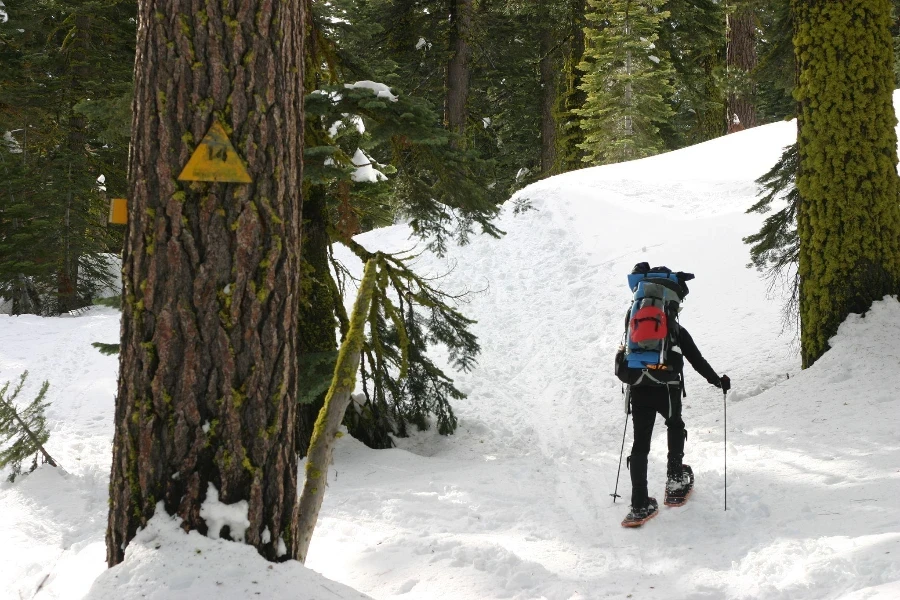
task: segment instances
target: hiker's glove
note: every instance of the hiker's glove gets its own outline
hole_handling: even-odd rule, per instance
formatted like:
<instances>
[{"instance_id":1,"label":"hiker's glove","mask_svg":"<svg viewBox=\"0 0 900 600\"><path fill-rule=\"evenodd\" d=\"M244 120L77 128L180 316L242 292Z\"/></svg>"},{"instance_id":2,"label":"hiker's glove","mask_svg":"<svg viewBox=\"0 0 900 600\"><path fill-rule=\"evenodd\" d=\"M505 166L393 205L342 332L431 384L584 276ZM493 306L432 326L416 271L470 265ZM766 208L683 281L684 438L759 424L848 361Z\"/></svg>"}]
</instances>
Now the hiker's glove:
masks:
<instances>
[{"instance_id":1,"label":"hiker's glove","mask_svg":"<svg viewBox=\"0 0 900 600\"><path fill-rule=\"evenodd\" d=\"M727 375L723 375L720 379L720 386L723 391L727 393L730 389L731 385L730 384L730 379Z\"/></svg>"}]
</instances>

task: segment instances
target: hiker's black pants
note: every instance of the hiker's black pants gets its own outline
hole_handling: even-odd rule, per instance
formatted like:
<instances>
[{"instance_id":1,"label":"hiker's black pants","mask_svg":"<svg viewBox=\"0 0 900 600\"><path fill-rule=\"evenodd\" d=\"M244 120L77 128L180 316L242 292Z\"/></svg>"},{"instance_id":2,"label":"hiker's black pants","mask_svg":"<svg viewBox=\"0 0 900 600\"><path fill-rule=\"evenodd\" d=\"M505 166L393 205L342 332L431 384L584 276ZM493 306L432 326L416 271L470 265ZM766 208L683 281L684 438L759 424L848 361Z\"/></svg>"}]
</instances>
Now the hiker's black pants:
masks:
<instances>
[{"instance_id":1,"label":"hiker's black pants","mask_svg":"<svg viewBox=\"0 0 900 600\"><path fill-rule=\"evenodd\" d=\"M645 507L648 502L647 470L651 439L657 412L664 417L667 430L669 462L676 462L680 465L684 454L685 430L682 416L681 387L677 385L669 386L654 386L632 387L631 392L631 406L634 431L634 439L630 459L630 472L632 484L632 507L638 508Z\"/></svg>"}]
</instances>

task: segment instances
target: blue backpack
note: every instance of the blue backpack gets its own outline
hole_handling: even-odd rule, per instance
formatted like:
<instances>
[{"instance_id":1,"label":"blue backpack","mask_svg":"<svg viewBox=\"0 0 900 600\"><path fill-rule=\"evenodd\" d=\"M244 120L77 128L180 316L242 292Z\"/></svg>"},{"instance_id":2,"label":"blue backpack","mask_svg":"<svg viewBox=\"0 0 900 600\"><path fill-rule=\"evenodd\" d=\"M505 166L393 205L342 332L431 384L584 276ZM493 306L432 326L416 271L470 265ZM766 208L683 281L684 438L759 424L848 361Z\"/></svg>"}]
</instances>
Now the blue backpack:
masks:
<instances>
[{"instance_id":1,"label":"blue backpack","mask_svg":"<svg viewBox=\"0 0 900 600\"><path fill-rule=\"evenodd\" d=\"M693 273L673 272L665 267L650 268L647 262L637 264L627 279L633 294L632 304L626 315L624 339L616 355L615 374L624 383L635 386L680 384L684 358L678 345L679 330L678 315L681 303L689 291L685 282L695 279Z\"/></svg>"}]
</instances>

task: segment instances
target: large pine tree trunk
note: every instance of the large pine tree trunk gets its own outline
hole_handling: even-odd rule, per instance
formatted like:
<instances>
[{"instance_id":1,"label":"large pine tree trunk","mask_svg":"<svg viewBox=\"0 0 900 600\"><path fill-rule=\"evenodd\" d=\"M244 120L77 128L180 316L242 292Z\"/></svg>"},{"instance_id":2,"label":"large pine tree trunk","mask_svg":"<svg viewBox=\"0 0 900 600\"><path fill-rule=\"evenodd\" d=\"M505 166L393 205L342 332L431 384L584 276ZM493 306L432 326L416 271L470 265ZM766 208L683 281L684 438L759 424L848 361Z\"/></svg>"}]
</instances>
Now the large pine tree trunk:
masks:
<instances>
[{"instance_id":1,"label":"large pine tree trunk","mask_svg":"<svg viewBox=\"0 0 900 600\"><path fill-rule=\"evenodd\" d=\"M738 88L729 91L727 101L728 133L756 126L755 92L750 73L757 67L757 57L755 43L755 15L751 6L744 0L726 17L727 23L726 65L733 81L738 82Z\"/></svg>"},{"instance_id":2,"label":"large pine tree trunk","mask_svg":"<svg viewBox=\"0 0 900 600\"><path fill-rule=\"evenodd\" d=\"M541 85L541 174L546 176L552 174L556 162L557 126L554 110L557 99L557 63L555 59L553 30L551 26L549 12L546 0L542 0L539 12L541 16L540 44L541 58L539 66Z\"/></svg>"},{"instance_id":3,"label":"large pine tree trunk","mask_svg":"<svg viewBox=\"0 0 900 600\"><path fill-rule=\"evenodd\" d=\"M890 0L792 0L795 23L794 42L799 74L797 86L799 170L796 183L800 198L798 216L801 336L801 352L804 367L810 365L827 350L829 340L849 313L866 311L872 301L897 292L900 284L900 217L896 117L892 103L894 84Z\"/></svg>"},{"instance_id":4,"label":"large pine tree trunk","mask_svg":"<svg viewBox=\"0 0 900 600\"><path fill-rule=\"evenodd\" d=\"M244 539L270 561L297 557L297 480L295 395L301 208L303 9L300 0L251 0L199 3L194 0L140 0L131 151L129 161L129 224L123 266L125 287L106 556L111 566L123 560L125 546L160 506L183 520L183 528L209 533L200 507L214 485L221 503L247 501L249 526ZM180 182L176 179L202 137L216 120L223 122L238 153L245 159L253 184Z\"/></svg>"},{"instance_id":5,"label":"large pine tree trunk","mask_svg":"<svg viewBox=\"0 0 900 600\"><path fill-rule=\"evenodd\" d=\"M473 0L451 0L450 21L450 47L451 57L448 64L447 73L446 122L450 131L464 137L467 119L467 105L470 82L470 73L471 49L469 39L471 31L473 14Z\"/></svg>"}]
</instances>

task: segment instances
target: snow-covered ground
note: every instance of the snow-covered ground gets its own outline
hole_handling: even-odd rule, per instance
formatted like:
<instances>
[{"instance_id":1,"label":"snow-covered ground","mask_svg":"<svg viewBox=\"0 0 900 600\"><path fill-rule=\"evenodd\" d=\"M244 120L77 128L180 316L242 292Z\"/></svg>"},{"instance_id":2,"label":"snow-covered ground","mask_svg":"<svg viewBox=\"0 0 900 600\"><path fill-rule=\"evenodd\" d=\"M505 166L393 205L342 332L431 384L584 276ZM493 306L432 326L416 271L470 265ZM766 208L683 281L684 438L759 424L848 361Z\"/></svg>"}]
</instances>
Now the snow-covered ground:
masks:
<instances>
[{"instance_id":1,"label":"snow-covered ground","mask_svg":"<svg viewBox=\"0 0 900 600\"><path fill-rule=\"evenodd\" d=\"M801 372L790 332L781 335L780 297L767 295L767 284L746 267L749 252L740 239L758 229L762 217L743 213L755 201L755 179L769 168L795 136L794 123L776 123L642 161L579 171L540 182L519 193L534 209L517 215L508 209L497 224L508 233L501 241L481 237L442 260L424 254L418 265L426 272L447 273L444 286L474 291L463 311L474 318L483 350L478 369L456 379L469 398L454 405L460 421L458 434L445 438L428 431L400 441L396 450L373 451L346 437L341 440L307 567L375 598L531 599L644 598L900 599L900 436L896 433L900 402L891 376L900 361L900 303L891 298L877 304L866 318L851 317L834 340L834 348L809 371ZM94 584L91 598L133 597L143 583L160 598L279 596L309 589L311 598L358 596L295 565L268 567L232 543L179 534L171 520L159 519L136 542L125 566L104 574L104 535L116 360L101 355L88 344L118 339L118 312L96 308L77 318L0 317L0 383L29 368L31 390L49 378L52 434L49 447L66 472L44 468L14 484L0 484L0 596L12 598L82 598ZM686 507L666 508L641 530L622 529L631 484L623 464L617 504L612 503L625 418L620 387L611 370L629 298L625 275L642 260L696 273L681 319L715 369L732 377L727 420L728 508L725 512L723 394L688 369L684 416L689 434L686 459L697 476L696 490ZM662 495L665 472L665 426L658 420L649 467L650 494ZM360 236L368 248L409 249L408 229L398 226Z\"/></svg>"}]
</instances>

